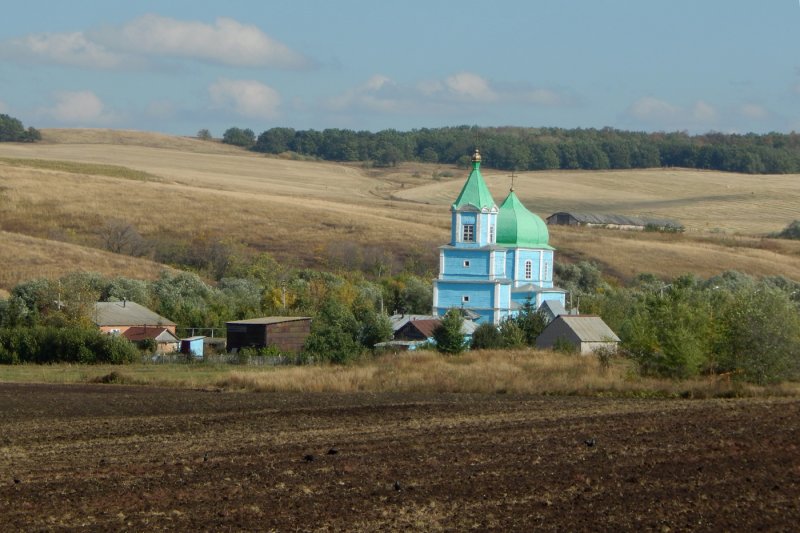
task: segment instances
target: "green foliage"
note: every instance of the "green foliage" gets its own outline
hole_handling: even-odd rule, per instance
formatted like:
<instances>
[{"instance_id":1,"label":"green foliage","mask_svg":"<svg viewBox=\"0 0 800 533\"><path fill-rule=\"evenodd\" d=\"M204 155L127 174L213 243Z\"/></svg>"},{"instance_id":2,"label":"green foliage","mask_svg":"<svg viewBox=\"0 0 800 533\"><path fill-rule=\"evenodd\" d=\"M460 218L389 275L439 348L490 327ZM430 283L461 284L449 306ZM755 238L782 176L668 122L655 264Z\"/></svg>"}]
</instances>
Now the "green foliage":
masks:
<instances>
[{"instance_id":1,"label":"green foliage","mask_svg":"<svg viewBox=\"0 0 800 533\"><path fill-rule=\"evenodd\" d=\"M456 309L450 309L441 320L441 324L434 329L433 336L436 343L436 347L439 352L453 355L461 353L466 349L468 345L462 332L463 318L460 311Z\"/></svg>"},{"instance_id":2,"label":"green foliage","mask_svg":"<svg viewBox=\"0 0 800 533\"><path fill-rule=\"evenodd\" d=\"M776 288L762 285L758 287L747 287L738 289L723 300L719 306L720 320L720 331L716 344L717 370L723 372L738 372L748 381L760 384L772 383L800 376L800 317L797 307L786 293Z\"/></svg>"},{"instance_id":3,"label":"green foliage","mask_svg":"<svg viewBox=\"0 0 800 533\"><path fill-rule=\"evenodd\" d=\"M359 325L358 342L365 348L372 350L375 344L392 339L393 331L391 322L387 316L378 312L369 304L365 302L361 302L355 306L353 311L354 317Z\"/></svg>"},{"instance_id":4,"label":"green foliage","mask_svg":"<svg viewBox=\"0 0 800 533\"><path fill-rule=\"evenodd\" d=\"M480 138L484 165L506 170L582 169L588 170L669 167L681 167L751 173L800 173L800 136L796 133L783 134L747 135L711 133L694 136L679 132L669 133L650 133L623 131L610 128L596 129L527 128L517 127L482 128L465 126L406 131L385 130L374 133L339 129L313 130L294 130L290 128L273 128L262 133L254 147L257 152L276 153L290 151L300 155L328 160L373 162L379 166L392 166L404 161L420 161L468 167L476 138Z\"/></svg>"},{"instance_id":5,"label":"green foliage","mask_svg":"<svg viewBox=\"0 0 800 533\"><path fill-rule=\"evenodd\" d=\"M513 322L517 326L524 336L525 342L528 346L535 346L536 339L541 333L547 325L547 319L543 312L536 309L529 298L522 307L517 315L509 320Z\"/></svg>"},{"instance_id":6,"label":"green foliage","mask_svg":"<svg viewBox=\"0 0 800 533\"><path fill-rule=\"evenodd\" d=\"M566 354L578 354L578 348L575 344L571 342L566 339L560 337L555 340L553 347L554 351Z\"/></svg>"},{"instance_id":7,"label":"green foliage","mask_svg":"<svg viewBox=\"0 0 800 533\"><path fill-rule=\"evenodd\" d=\"M26 130L21 121L6 114L0 114L0 142L33 142L41 140L41 133L34 128L30 127Z\"/></svg>"},{"instance_id":8,"label":"green foliage","mask_svg":"<svg viewBox=\"0 0 800 533\"><path fill-rule=\"evenodd\" d=\"M233 127L226 130L223 135L222 142L226 144L229 144L246 148L250 148L254 146L256 141L254 132L250 129L242 129L237 127Z\"/></svg>"},{"instance_id":9,"label":"green foliage","mask_svg":"<svg viewBox=\"0 0 800 533\"><path fill-rule=\"evenodd\" d=\"M209 130L204 128L205 129L200 129L197 134L197 138L201 140L212 140L212 135Z\"/></svg>"},{"instance_id":10,"label":"green foliage","mask_svg":"<svg viewBox=\"0 0 800 533\"><path fill-rule=\"evenodd\" d=\"M800 240L800 220L793 220L789 225L779 232L771 235L772 237L785 239Z\"/></svg>"},{"instance_id":11,"label":"green foliage","mask_svg":"<svg viewBox=\"0 0 800 533\"><path fill-rule=\"evenodd\" d=\"M132 362L137 358L138 354L136 347L124 338L113 335L105 335L94 329L37 326L30 327L0 328L0 363L10 364L21 363L48 363L63 362L93 364L98 363L107 363L118 364Z\"/></svg>"},{"instance_id":12,"label":"green foliage","mask_svg":"<svg viewBox=\"0 0 800 533\"><path fill-rule=\"evenodd\" d=\"M503 338L497 326L490 323L484 323L477 326L472 336L471 347L473 349L496 349L504 347Z\"/></svg>"},{"instance_id":13,"label":"green foliage","mask_svg":"<svg viewBox=\"0 0 800 533\"><path fill-rule=\"evenodd\" d=\"M519 326L517 321L510 319L502 322L500 326L500 333L502 341L502 346L507 349L518 349L526 346L527 340L525 331Z\"/></svg>"},{"instance_id":14,"label":"green foliage","mask_svg":"<svg viewBox=\"0 0 800 533\"><path fill-rule=\"evenodd\" d=\"M352 312L343 303L332 298L328 298L323 304L319 312L312 323L311 332L305 343L303 350L304 357L317 361L327 361L335 363L345 363L360 354L361 348L359 341L360 327Z\"/></svg>"}]
</instances>

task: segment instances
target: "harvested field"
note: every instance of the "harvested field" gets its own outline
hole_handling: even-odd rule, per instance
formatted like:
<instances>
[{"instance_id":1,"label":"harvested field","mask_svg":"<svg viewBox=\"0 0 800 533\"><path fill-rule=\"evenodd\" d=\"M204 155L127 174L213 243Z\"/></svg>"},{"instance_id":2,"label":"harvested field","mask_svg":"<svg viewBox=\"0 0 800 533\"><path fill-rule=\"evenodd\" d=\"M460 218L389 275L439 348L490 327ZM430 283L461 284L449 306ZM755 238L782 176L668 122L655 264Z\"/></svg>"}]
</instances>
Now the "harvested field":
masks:
<instances>
[{"instance_id":1,"label":"harvested field","mask_svg":"<svg viewBox=\"0 0 800 533\"><path fill-rule=\"evenodd\" d=\"M124 529L237 530L559 530L793 530L800 516L800 402L794 399L698 400L635 400L497 395L343 394L244 394L95 385L0 384L0 530Z\"/></svg>"}]
</instances>

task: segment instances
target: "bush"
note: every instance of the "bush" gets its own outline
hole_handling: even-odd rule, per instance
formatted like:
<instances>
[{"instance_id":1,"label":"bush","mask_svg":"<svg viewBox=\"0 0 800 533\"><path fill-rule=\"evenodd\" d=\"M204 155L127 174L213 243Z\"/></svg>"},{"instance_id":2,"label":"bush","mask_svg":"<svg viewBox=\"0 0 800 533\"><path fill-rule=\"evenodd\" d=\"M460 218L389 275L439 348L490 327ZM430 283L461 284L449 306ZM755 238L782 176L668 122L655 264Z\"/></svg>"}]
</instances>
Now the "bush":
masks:
<instances>
[{"instance_id":1,"label":"bush","mask_svg":"<svg viewBox=\"0 0 800 533\"><path fill-rule=\"evenodd\" d=\"M487 323L479 325L473 333L471 347L473 349L495 349L503 347L503 337L495 324Z\"/></svg>"},{"instance_id":2,"label":"bush","mask_svg":"<svg viewBox=\"0 0 800 533\"><path fill-rule=\"evenodd\" d=\"M456 309L450 309L443 318L440 325L434 329L433 336L439 352L450 354L458 354L464 351L468 345L461 330L463 323L463 318L460 311Z\"/></svg>"},{"instance_id":3,"label":"bush","mask_svg":"<svg viewBox=\"0 0 800 533\"><path fill-rule=\"evenodd\" d=\"M33 327L6 328L0 329L0 363L10 364L19 363L48 363L65 362L90 364L99 363L120 364L135 361L139 355L135 346L123 337L105 334L93 329L65 327L61 328L38 326Z\"/></svg>"},{"instance_id":4,"label":"bush","mask_svg":"<svg viewBox=\"0 0 800 533\"><path fill-rule=\"evenodd\" d=\"M772 237L785 239L800 240L800 220L794 220L785 228L781 231L777 233L769 235Z\"/></svg>"}]
</instances>

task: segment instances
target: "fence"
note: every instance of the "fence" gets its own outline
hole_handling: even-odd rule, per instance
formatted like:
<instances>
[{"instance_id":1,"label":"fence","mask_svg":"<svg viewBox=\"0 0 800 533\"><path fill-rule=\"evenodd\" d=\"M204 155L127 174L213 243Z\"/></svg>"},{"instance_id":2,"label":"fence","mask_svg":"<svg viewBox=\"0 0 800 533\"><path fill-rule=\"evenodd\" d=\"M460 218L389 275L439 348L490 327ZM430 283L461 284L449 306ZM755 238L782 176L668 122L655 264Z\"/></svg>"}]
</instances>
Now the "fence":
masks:
<instances>
[{"instance_id":1,"label":"fence","mask_svg":"<svg viewBox=\"0 0 800 533\"><path fill-rule=\"evenodd\" d=\"M221 364L238 365L261 366L273 366L298 365L302 364L306 361L299 356L287 355L263 356L231 353L213 354L204 355L202 358L190 356L180 353L172 353L170 354L148 354L142 356L142 362L149 364Z\"/></svg>"}]
</instances>

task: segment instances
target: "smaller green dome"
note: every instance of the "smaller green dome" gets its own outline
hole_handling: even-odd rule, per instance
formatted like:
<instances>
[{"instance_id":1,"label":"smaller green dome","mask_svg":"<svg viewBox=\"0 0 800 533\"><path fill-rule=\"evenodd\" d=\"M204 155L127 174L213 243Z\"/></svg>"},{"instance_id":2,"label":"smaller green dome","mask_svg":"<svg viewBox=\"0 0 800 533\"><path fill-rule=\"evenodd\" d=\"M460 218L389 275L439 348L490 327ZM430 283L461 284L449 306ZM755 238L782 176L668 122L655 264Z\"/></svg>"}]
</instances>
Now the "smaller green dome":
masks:
<instances>
[{"instance_id":1,"label":"smaller green dome","mask_svg":"<svg viewBox=\"0 0 800 533\"><path fill-rule=\"evenodd\" d=\"M548 245L549 235L546 223L538 216L527 209L512 190L508 195L500 207L497 219L497 232L496 241L499 245L553 249Z\"/></svg>"}]
</instances>

